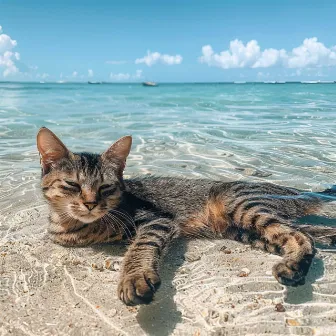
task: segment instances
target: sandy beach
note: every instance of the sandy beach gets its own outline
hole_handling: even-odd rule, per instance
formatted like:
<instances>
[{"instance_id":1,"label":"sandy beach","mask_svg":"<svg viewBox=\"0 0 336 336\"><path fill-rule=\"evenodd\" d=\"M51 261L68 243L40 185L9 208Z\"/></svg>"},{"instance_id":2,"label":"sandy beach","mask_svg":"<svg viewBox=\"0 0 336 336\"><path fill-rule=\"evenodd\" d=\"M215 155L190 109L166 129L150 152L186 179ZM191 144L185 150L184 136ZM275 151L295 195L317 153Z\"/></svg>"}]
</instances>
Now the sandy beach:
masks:
<instances>
[{"instance_id":1,"label":"sandy beach","mask_svg":"<svg viewBox=\"0 0 336 336\"><path fill-rule=\"evenodd\" d=\"M152 304L147 306L127 307L117 299L116 292L120 265L125 249L123 245L108 245L83 248L65 248L51 243L46 236L47 220L47 208L37 190L38 181L34 183L36 190L27 192L22 198L22 192L16 192L20 211L14 205L1 220L2 225L8 225L7 235L2 237L0 255L0 318L1 322L0 335L194 335L336 335L336 254L331 250L320 250L309 273L306 285L296 288L286 288L278 284L271 274L271 267L279 257L267 254L244 245L227 240L215 241L194 240L188 242L181 240L176 241L165 259L161 274L163 283ZM27 207L34 200L35 207Z\"/></svg>"}]
</instances>

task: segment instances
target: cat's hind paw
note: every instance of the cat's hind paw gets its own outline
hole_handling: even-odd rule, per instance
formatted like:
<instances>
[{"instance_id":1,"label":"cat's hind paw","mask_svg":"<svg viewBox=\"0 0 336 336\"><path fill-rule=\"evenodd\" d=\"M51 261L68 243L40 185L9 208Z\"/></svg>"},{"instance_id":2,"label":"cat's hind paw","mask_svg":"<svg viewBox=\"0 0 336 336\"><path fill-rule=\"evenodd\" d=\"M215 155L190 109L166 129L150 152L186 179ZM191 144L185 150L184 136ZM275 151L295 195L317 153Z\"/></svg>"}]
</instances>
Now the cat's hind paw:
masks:
<instances>
[{"instance_id":1,"label":"cat's hind paw","mask_svg":"<svg viewBox=\"0 0 336 336\"><path fill-rule=\"evenodd\" d=\"M290 261L284 261L274 265L272 272L274 276L278 281L281 284L285 286L291 286L296 287L300 285L304 285L305 283L305 272L302 271L297 263Z\"/></svg>"},{"instance_id":2,"label":"cat's hind paw","mask_svg":"<svg viewBox=\"0 0 336 336\"><path fill-rule=\"evenodd\" d=\"M126 305L130 306L142 304L149 304L153 299L155 293L159 287L161 283L160 278L156 272L152 270L145 270L123 275L119 283L118 288L118 293L119 299L123 301Z\"/></svg>"}]
</instances>

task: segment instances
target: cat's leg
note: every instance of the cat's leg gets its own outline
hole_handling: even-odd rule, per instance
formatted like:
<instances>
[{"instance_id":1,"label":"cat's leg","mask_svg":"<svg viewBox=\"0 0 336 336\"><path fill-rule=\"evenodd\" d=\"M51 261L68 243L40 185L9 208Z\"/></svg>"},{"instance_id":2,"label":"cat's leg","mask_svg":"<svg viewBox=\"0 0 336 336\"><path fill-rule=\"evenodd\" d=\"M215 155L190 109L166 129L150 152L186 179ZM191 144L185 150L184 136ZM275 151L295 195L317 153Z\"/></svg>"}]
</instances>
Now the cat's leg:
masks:
<instances>
[{"instance_id":1,"label":"cat's leg","mask_svg":"<svg viewBox=\"0 0 336 336\"><path fill-rule=\"evenodd\" d=\"M309 234L306 234L292 227L292 219L307 213L308 209L316 205L315 199L307 198L298 198L296 194L292 195L290 190L284 190L284 195L279 192L278 187L270 184L262 185L238 184L226 189L220 186L213 190L208 202L208 207L216 209L212 213L214 214L212 224L221 223L222 218L226 218L227 227L220 225L223 233L232 227L236 227L240 230L249 232L265 243L265 249L278 253L283 256L283 260L273 267L273 274L278 281L285 285L296 286L304 283L304 279L308 271L314 256L316 252L313 241ZM222 213L217 209L223 209ZM219 231L214 228L213 231Z\"/></svg>"},{"instance_id":2,"label":"cat's leg","mask_svg":"<svg viewBox=\"0 0 336 336\"><path fill-rule=\"evenodd\" d=\"M246 244L250 244L252 248L260 249L273 254L281 255L281 251L280 247L267 241L254 231L246 230L240 228L236 226L230 226L225 232L225 238L237 241Z\"/></svg>"},{"instance_id":3,"label":"cat's leg","mask_svg":"<svg viewBox=\"0 0 336 336\"><path fill-rule=\"evenodd\" d=\"M306 275L316 252L312 238L290 226L291 223L275 214L266 212L256 212L248 218L251 220L246 220L241 224L258 234L265 243L266 249L274 248L274 252L280 254L284 259L273 267L273 274L275 277L281 284L289 286L295 286L304 284Z\"/></svg>"},{"instance_id":4,"label":"cat's leg","mask_svg":"<svg viewBox=\"0 0 336 336\"><path fill-rule=\"evenodd\" d=\"M134 241L125 255L120 280L118 287L118 297L127 305L134 305L148 303L153 299L154 294L160 285L160 278L158 273L161 259L165 250L174 236L176 232L174 225L171 219L163 218L157 218L139 227L137 234Z\"/></svg>"}]
</instances>

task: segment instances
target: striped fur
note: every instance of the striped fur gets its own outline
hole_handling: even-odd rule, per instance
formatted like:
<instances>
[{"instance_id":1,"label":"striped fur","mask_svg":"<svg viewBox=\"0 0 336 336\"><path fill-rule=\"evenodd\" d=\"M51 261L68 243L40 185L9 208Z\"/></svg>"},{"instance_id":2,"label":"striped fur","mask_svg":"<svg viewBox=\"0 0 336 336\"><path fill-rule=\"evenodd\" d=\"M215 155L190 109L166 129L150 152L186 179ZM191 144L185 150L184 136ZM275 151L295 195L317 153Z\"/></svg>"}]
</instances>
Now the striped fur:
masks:
<instances>
[{"instance_id":1,"label":"striped fur","mask_svg":"<svg viewBox=\"0 0 336 336\"><path fill-rule=\"evenodd\" d=\"M268 183L228 182L157 177L148 177L124 180L122 174L131 144L130 136L120 139L101 155L85 153L71 153L51 131L44 128L38 134L38 147L41 155L42 177L42 190L50 206L50 220L49 233L54 242L67 246L77 246L128 239L131 244L125 256L118 291L119 298L129 305L145 303L149 303L160 284L159 270L160 262L172 239L179 236L208 238L227 238L237 240L282 256L282 261L273 267L273 274L278 281L285 285L295 286L303 284L310 265L315 254L314 241L330 244L336 244L336 228L295 224L295 219L310 214L318 214L323 208L324 202L331 200L331 192L327 192L328 199L312 193L305 193L295 189L283 187Z\"/></svg>"}]
</instances>

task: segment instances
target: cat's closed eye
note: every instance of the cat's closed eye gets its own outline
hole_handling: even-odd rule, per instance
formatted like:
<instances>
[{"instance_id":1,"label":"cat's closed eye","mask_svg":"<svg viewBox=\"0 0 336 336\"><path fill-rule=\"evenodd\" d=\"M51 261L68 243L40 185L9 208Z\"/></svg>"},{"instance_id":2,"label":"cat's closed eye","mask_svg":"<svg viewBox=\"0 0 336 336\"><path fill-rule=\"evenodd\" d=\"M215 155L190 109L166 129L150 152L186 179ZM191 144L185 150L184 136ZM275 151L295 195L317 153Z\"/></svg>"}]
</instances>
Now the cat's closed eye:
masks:
<instances>
[{"instance_id":1,"label":"cat's closed eye","mask_svg":"<svg viewBox=\"0 0 336 336\"><path fill-rule=\"evenodd\" d=\"M101 196L106 197L113 195L117 190L117 186L115 185L103 184L105 185L101 185L99 189L99 194L100 192Z\"/></svg>"},{"instance_id":2,"label":"cat's closed eye","mask_svg":"<svg viewBox=\"0 0 336 336\"><path fill-rule=\"evenodd\" d=\"M65 180L66 185L62 185L61 188L68 191L79 192L81 191L81 188L79 184L75 182L71 181Z\"/></svg>"}]
</instances>

